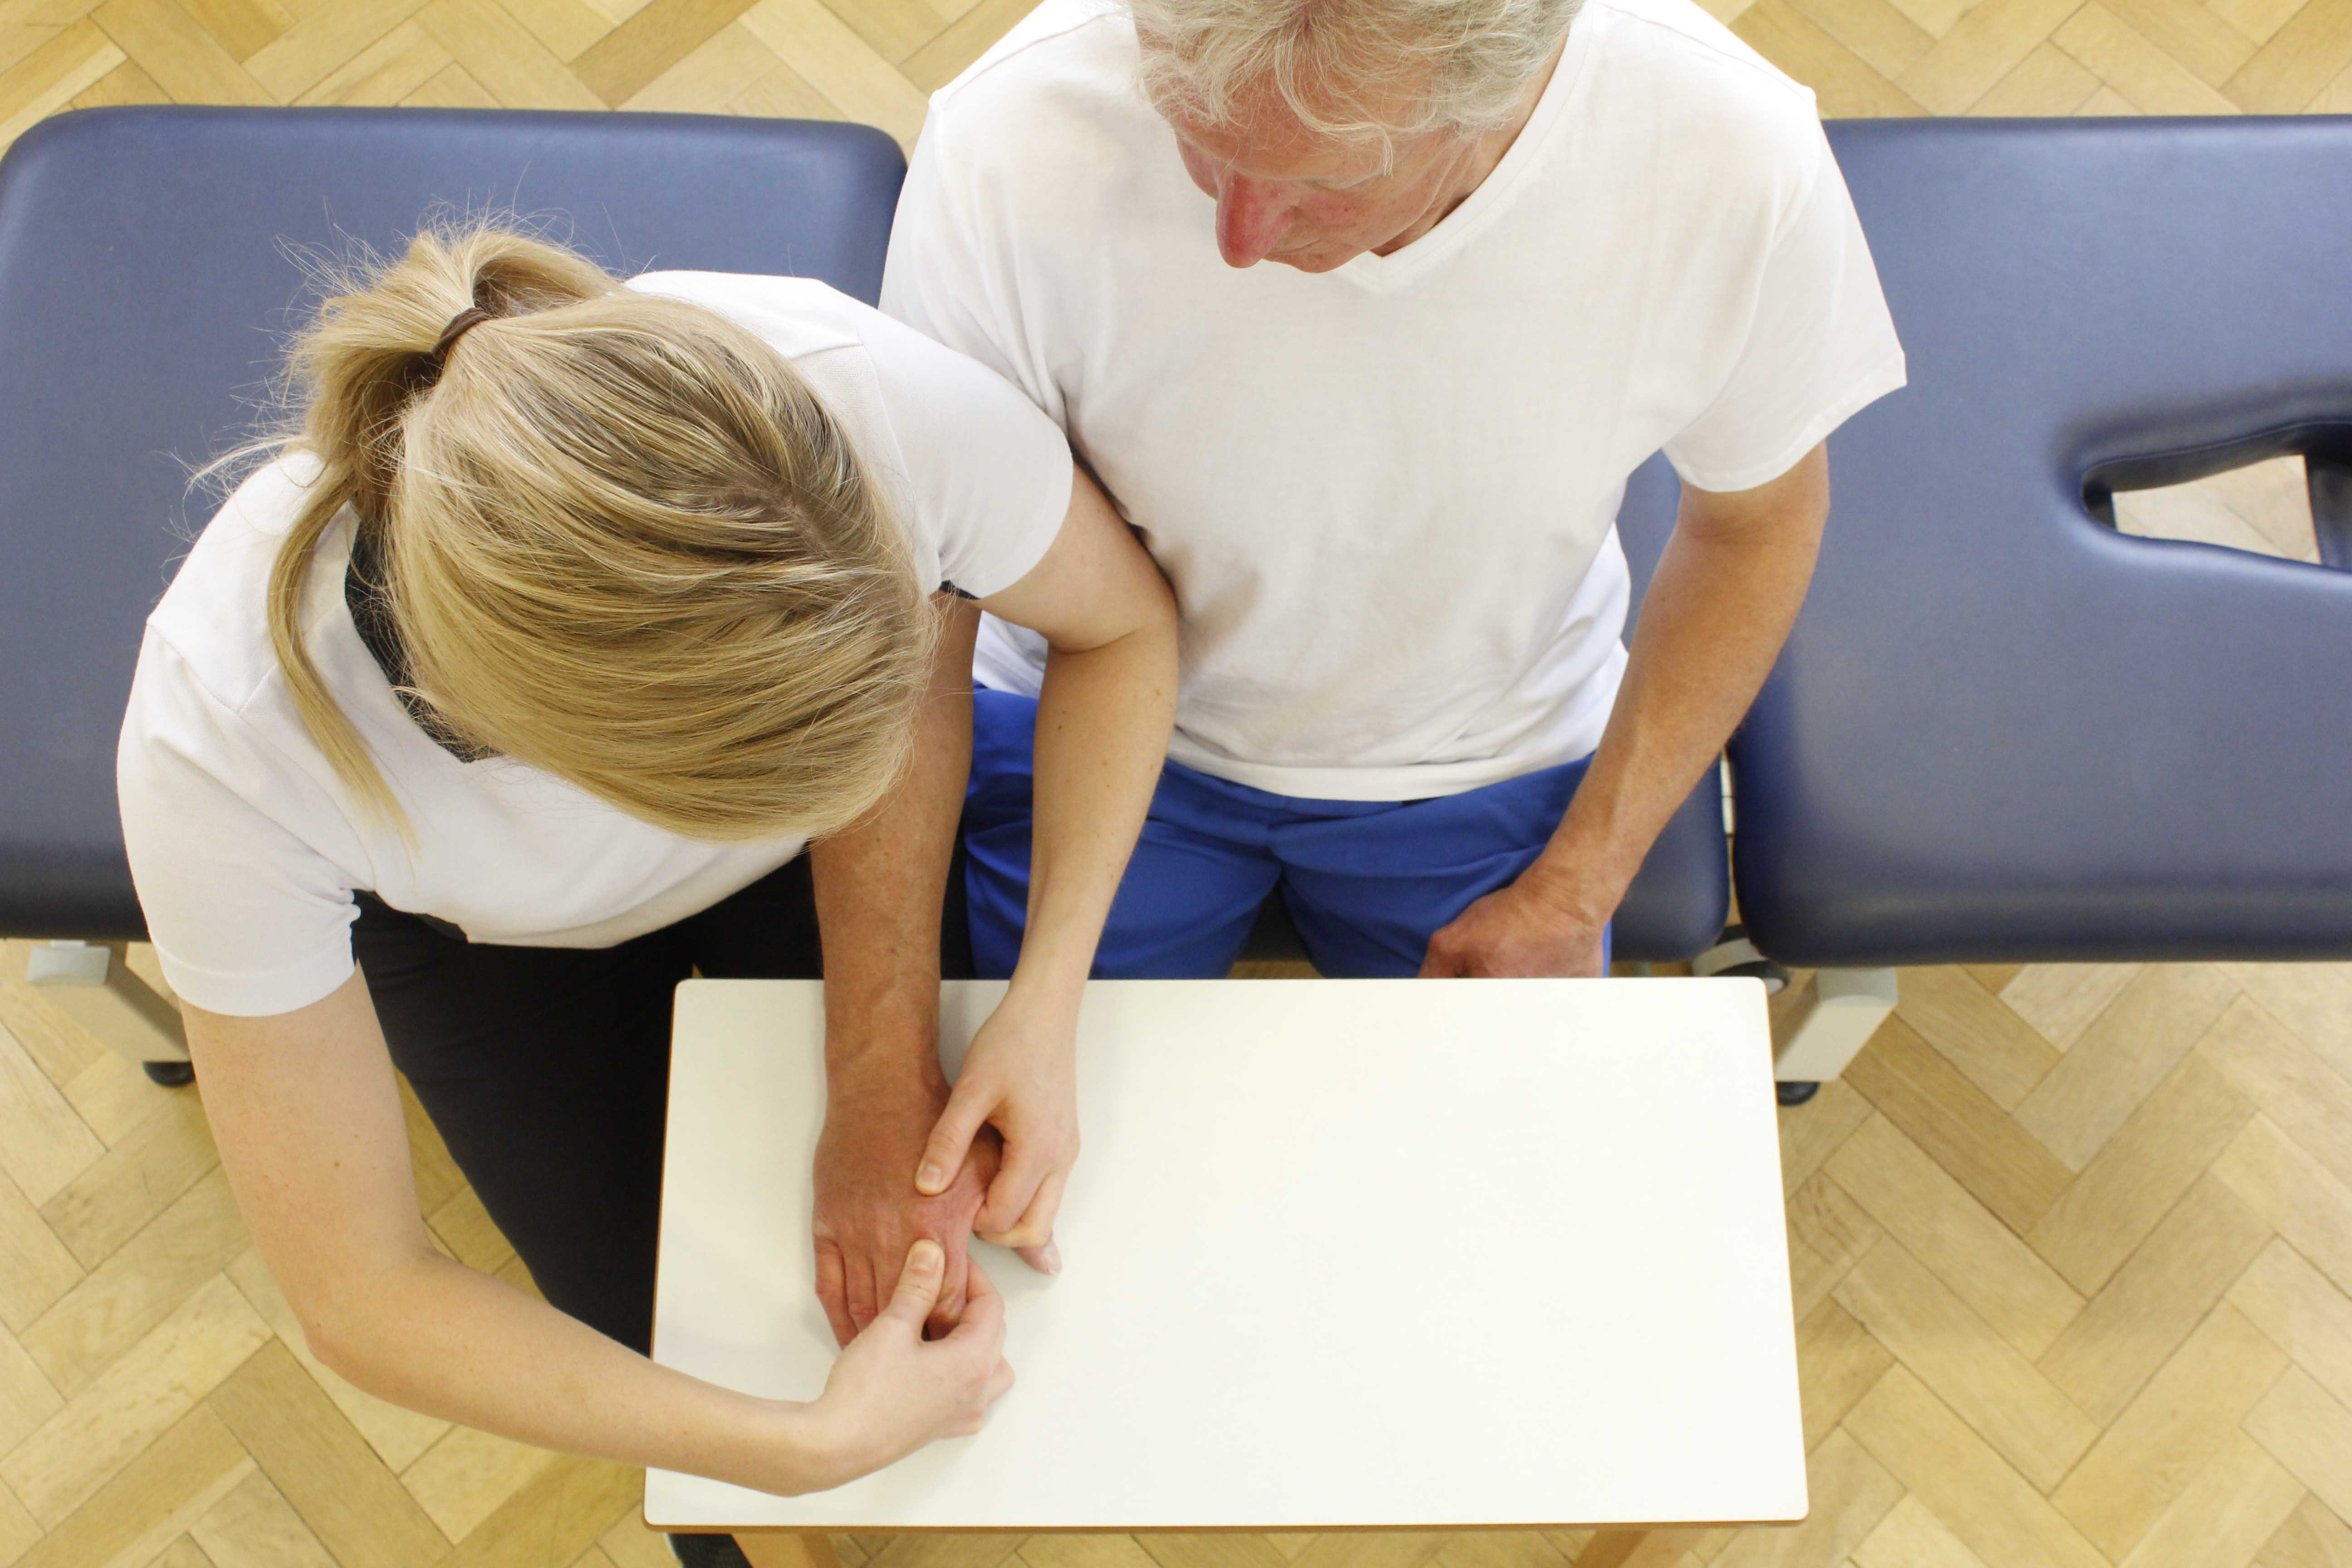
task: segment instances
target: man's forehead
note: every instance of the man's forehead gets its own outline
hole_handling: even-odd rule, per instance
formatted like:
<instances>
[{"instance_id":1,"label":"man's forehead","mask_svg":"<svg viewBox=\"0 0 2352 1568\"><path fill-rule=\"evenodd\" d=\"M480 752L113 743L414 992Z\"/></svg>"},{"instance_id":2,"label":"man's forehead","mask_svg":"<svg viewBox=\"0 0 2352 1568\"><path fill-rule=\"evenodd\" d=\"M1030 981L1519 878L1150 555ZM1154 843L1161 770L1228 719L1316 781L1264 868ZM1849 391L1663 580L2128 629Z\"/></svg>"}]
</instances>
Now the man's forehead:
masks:
<instances>
[{"instance_id":1,"label":"man's forehead","mask_svg":"<svg viewBox=\"0 0 2352 1568\"><path fill-rule=\"evenodd\" d=\"M1339 137L1308 126L1277 99L1273 103L1251 102L1225 121L1213 124L1172 106L1160 105L1162 114L1181 139L1243 174L1270 181L1306 180L1340 182L1375 177L1408 163L1422 136L1391 136L1385 143L1375 136Z\"/></svg>"}]
</instances>

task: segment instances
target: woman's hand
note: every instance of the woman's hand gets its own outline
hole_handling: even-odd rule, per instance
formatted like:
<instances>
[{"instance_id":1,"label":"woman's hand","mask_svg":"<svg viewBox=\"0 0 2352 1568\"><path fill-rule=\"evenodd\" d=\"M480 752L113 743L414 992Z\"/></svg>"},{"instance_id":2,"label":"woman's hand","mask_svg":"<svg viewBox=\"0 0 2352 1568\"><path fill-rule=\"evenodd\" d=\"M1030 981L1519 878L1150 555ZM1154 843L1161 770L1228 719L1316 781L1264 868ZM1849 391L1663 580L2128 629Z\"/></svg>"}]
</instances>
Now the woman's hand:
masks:
<instances>
[{"instance_id":1,"label":"woman's hand","mask_svg":"<svg viewBox=\"0 0 2352 1568\"><path fill-rule=\"evenodd\" d=\"M975 1037L950 1097L931 1132L915 1179L919 1194L943 1193L965 1165L967 1152L983 1128L992 1128L1002 1142L1003 1155L972 1224L973 1232L985 1241L1013 1247L1031 1267L1049 1275L1059 1272L1063 1262L1054 1237L1054 1223L1067 1179L1080 1152L1075 1064L1076 997L1042 999L1017 981Z\"/></svg>"},{"instance_id":2,"label":"woman's hand","mask_svg":"<svg viewBox=\"0 0 2352 1568\"><path fill-rule=\"evenodd\" d=\"M1002 1300L977 1262L969 1268L962 1320L945 1338L926 1342L922 1335L946 1272L944 1251L926 1238L912 1245L889 1302L837 1358L822 1396L811 1406L830 1487L878 1468L939 1438L978 1433L988 1407L1013 1384L1013 1373L1002 1355L1005 1330Z\"/></svg>"}]
</instances>

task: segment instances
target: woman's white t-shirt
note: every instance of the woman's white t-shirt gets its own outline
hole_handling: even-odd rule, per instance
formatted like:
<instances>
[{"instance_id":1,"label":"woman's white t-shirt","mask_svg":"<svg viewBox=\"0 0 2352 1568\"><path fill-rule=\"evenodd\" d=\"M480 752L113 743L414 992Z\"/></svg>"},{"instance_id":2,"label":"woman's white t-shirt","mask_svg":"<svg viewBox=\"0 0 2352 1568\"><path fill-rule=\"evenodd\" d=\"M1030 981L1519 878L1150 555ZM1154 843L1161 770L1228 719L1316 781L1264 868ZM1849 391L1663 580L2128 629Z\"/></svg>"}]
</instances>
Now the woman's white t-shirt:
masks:
<instances>
[{"instance_id":1,"label":"woman's white t-shirt","mask_svg":"<svg viewBox=\"0 0 2352 1568\"><path fill-rule=\"evenodd\" d=\"M166 978L185 1001L217 1013L259 1016L293 1010L326 995L352 973L353 891L367 889L393 907L455 923L474 942L577 948L613 946L705 909L780 867L803 847L798 836L747 844L703 844L646 824L548 774L503 758L461 763L410 719L356 631L342 592L352 540L348 517L323 539L304 591L304 633L321 676L407 810L418 839L414 853L339 780L303 727L270 646L264 610L270 568L315 466L297 458L274 462L245 482L204 531L148 624L121 739L117 777L131 869ZM909 531L922 578L984 598L1025 576L1055 538L1069 503L1072 467L1063 434L995 374L820 283L800 279L675 272L640 276L630 287L705 304L756 332L791 361L885 487Z\"/></svg>"},{"instance_id":2,"label":"woman's white t-shirt","mask_svg":"<svg viewBox=\"0 0 2352 1568\"><path fill-rule=\"evenodd\" d=\"M1185 174L1171 132L1138 88L1135 25L1112 0L1048 0L935 98L898 207L883 290L884 309L1006 375L1061 425L1170 576L1184 617L1181 686L1171 757L1211 774L1288 796L1397 801L1465 791L1591 753L1619 686L1630 578L1612 525L1630 471L1663 447L1685 481L1710 491L1748 489L1781 475L1856 409L1904 383L1903 356L1853 209L1807 92L1687 0L1587 0L1532 118L1483 184L1426 235L1387 257L1365 254L1319 277L1269 262L1236 271L1218 257L1212 205ZM1035 690L1038 646L990 621L977 668L992 684Z\"/></svg>"}]
</instances>

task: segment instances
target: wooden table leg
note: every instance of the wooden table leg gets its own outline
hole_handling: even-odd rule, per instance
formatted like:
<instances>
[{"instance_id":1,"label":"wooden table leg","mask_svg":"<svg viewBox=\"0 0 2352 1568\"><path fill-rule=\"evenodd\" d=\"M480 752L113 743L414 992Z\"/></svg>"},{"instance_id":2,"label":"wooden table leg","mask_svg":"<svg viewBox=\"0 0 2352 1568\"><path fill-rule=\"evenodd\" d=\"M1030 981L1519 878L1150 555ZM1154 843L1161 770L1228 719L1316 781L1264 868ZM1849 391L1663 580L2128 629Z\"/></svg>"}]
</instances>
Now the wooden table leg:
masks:
<instances>
[{"instance_id":1,"label":"wooden table leg","mask_svg":"<svg viewBox=\"0 0 2352 1568\"><path fill-rule=\"evenodd\" d=\"M1598 1531L1588 1542L1574 1561L1572 1568L1671 1568L1703 1534L1701 1531L1687 1529L1627 1529Z\"/></svg>"},{"instance_id":2,"label":"wooden table leg","mask_svg":"<svg viewBox=\"0 0 2352 1568\"><path fill-rule=\"evenodd\" d=\"M735 1538L753 1568L839 1568L838 1560L824 1534L800 1534L785 1531L740 1531Z\"/></svg>"}]
</instances>

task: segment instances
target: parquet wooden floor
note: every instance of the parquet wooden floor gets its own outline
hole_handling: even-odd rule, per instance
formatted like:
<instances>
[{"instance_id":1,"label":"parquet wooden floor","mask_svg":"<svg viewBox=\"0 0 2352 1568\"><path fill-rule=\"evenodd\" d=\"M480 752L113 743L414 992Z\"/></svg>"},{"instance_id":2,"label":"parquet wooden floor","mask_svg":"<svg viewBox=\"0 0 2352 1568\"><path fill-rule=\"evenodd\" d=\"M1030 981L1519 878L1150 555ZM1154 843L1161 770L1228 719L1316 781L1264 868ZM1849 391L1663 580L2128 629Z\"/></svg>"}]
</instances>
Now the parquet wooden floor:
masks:
<instances>
[{"instance_id":1,"label":"parquet wooden floor","mask_svg":"<svg viewBox=\"0 0 2352 1568\"><path fill-rule=\"evenodd\" d=\"M2154 966L1928 969L1905 974L1903 1006L1842 1081L1781 1121L1814 1512L1801 1529L1654 1542L1647 1562L1743 1568L2352 1568L2352 966ZM668 1554L635 1521L640 1480L625 1469L522 1448L372 1401L315 1364L241 1229L194 1096L158 1090L25 987L23 943L5 943L0 968L0 1568L658 1568ZM0 144L63 107L168 100L705 110L865 119L911 142L930 91L1028 8L1018 0L0 0ZM1816 88L1827 114L2031 114L2352 110L2352 0L1709 0L1752 45ZM841 1542L844 1561L896 1568L1559 1568L1574 1538L1481 1533L1447 1536L864 1538ZM2123 527L2311 559L2298 466L2290 460L2122 501ZM420 1202L440 1243L459 1258L522 1280L521 1269L419 1115L413 1117Z\"/></svg>"}]
</instances>

